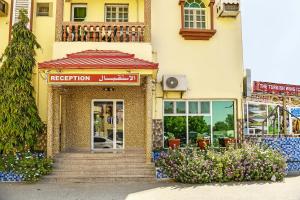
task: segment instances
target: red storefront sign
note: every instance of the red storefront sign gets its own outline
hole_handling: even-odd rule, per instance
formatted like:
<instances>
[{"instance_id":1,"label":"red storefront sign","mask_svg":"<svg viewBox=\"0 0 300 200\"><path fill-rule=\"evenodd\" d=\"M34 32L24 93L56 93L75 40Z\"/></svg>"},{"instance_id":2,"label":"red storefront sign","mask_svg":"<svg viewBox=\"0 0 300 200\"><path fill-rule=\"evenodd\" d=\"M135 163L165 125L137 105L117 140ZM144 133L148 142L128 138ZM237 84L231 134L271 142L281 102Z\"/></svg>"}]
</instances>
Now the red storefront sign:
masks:
<instances>
[{"instance_id":1,"label":"red storefront sign","mask_svg":"<svg viewBox=\"0 0 300 200\"><path fill-rule=\"evenodd\" d=\"M300 96L300 86L296 85L282 84L273 83L265 82L260 82L254 81L253 86L253 92L256 93L264 93L281 95L292 96Z\"/></svg>"},{"instance_id":2,"label":"red storefront sign","mask_svg":"<svg viewBox=\"0 0 300 200\"><path fill-rule=\"evenodd\" d=\"M139 74L49 74L48 77L48 83L51 84L56 84L60 85L67 84L93 84L102 85L100 84L109 85L139 85L140 81Z\"/></svg>"}]
</instances>

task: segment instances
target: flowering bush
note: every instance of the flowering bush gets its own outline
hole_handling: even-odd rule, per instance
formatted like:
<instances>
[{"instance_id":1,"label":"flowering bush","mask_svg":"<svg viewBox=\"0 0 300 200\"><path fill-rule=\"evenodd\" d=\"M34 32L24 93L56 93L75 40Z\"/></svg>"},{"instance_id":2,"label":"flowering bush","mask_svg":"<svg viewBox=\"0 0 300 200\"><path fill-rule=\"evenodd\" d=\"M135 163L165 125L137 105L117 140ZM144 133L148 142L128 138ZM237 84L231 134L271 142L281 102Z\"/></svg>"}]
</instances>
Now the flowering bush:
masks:
<instances>
[{"instance_id":1,"label":"flowering bush","mask_svg":"<svg viewBox=\"0 0 300 200\"><path fill-rule=\"evenodd\" d=\"M14 155L12 154L4 155L0 155L0 172L12 172L21 176L23 181L30 182L34 182L38 181L41 176L46 175L50 173L52 169L52 163L53 163L51 159L45 158L43 154L34 153L28 152L24 152L26 153L18 153Z\"/></svg>"},{"instance_id":2,"label":"flowering bush","mask_svg":"<svg viewBox=\"0 0 300 200\"><path fill-rule=\"evenodd\" d=\"M194 148L178 149L170 150L167 152L162 152L160 158L157 162L157 166L161 168L163 172L171 178L173 178L178 182L195 184L196 183L226 182L233 181L255 181L264 180L281 181L285 177L286 161L284 157L277 151L267 148L260 148L259 146L245 145L243 147L235 149L231 148L222 152L217 152L213 150L203 151Z\"/></svg>"}]
</instances>

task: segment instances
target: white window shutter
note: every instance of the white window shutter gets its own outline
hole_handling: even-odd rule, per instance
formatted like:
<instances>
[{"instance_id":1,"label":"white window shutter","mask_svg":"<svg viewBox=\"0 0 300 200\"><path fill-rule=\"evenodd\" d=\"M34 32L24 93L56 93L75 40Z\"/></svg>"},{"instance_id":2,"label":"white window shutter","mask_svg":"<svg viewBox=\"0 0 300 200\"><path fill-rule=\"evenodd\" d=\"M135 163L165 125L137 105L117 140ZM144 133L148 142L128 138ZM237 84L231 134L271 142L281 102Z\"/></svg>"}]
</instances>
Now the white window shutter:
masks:
<instances>
[{"instance_id":1,"label":"white window shutter","mask_svg":"<svg viewBox=\"0 0 300 200\"><path fill-rule=\"evenodd\" d=\"M33 0L14 0L13 11L13 15L12 24L14 24L18 22L19 18L19 11L22 9L26 10L27 12L28 17L30 20L31 16L31 1ZM30 28L30 24L28 24L29 26Z\"/></svg>"}]
</instances>

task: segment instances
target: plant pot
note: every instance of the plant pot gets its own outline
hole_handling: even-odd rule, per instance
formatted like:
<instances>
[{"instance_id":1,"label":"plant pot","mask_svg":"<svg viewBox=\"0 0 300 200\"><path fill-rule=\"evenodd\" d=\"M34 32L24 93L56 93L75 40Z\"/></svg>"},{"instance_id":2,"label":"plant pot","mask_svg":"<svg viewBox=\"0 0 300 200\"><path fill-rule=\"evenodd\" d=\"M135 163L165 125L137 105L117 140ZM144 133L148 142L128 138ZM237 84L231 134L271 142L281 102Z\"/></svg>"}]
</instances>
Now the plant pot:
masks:
<instances>
[{"instance_id":1,"label":"plant pot","mask_svg":"<svg viewBox=\"0 0 300 200\"><path fill-rule=\"evenodd\" d=\"M198 147L202 150L205 150L210 144L210 140L208 139L201 139L197 140Z\"/></svg>"},{"instance_id":2,"label":"plant pot","mask_svg":"<svg viewBox=\"0 0 300 200\"><path fill-rule=\"evenodd\" d=\"M227 147L232 144L235 144L235 138L224 138L224 143L226 148Z\"/></svg>"},{"instance_id":3,"label":"plant pot","mask_svg":"<svg viewBox=\"0 0 300 200\"><path fill-rule=\"evenodd\" d=\"M169 139L168 143L169 141L169 147L173 149L179 148L180 146L180 139Z\"/></svg>"}]
</instances>

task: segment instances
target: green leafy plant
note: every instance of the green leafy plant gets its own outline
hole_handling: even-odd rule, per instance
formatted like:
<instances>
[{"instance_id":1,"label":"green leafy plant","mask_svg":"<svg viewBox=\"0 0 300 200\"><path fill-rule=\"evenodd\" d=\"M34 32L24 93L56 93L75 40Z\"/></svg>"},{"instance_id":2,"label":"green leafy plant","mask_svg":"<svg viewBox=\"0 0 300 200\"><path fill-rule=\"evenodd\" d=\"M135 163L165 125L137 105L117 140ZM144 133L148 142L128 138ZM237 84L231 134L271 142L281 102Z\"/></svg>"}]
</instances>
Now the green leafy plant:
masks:
<instances>
[{"instance_id":1,"label":"green leafy plant","mask_svg":"<svg viewBox=\"0 0 300 200\"><path fill-rule=\"evenodd\" d=\"M33 147L37 140L38 134L43 132L44 125L39 116L38 111L33 94L35 92L31 82L33 70L36 64L35 55L35 49L40 47L34 35L27 27L29 20L24 10L20 10L20 17L19 22L14 25L12 29L12 38L0 60L2 61L2 65L0 68L0 144L0 153L8 153L22 151Z\"/></svg>"},{"instance_id":2,"label":"green leafy plant","mask_svg":"<svg viewBox=\"0 0 300 200\"><path fill-rule=\"evenodd\" d=\"M201 151L196 148L174 149L169 149L168 152L162 152L160 159L156 162L157 166L161 168L163 172L171 178L173 178L178 182L195 184L217 182L242 181L268 181L272 180L281 181L285 177L286 161L284 157L278 152L268 148L264 148L254 145L245 145L240 148L235 149L233 148L220 152L210 149L206 151Z\"/></svg>"},{"instance_id":3,"label":"green leafy plant","mask_svg":"<svg viewBox=\"0 0 300 200\"><path fill-rule=\"evenodd\" d=\"M197 142L198 140L209 139L208 135L207 137L206 134L204 134L198 133L197 136Z\"/></svg>"},{"instance_id":4,"label":"green leafy plant","mask_svg":"<svg viewBox=\"0 0 300 200\"><path fill-rule=\"evenodd\" d=\"M172 140L176 139L174 134L172 133L167 133L168 139L168 140Z\"/></svg>"}]
</instances>

